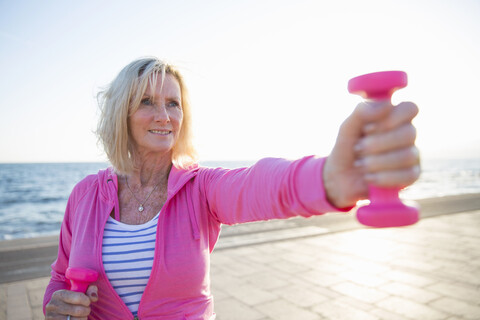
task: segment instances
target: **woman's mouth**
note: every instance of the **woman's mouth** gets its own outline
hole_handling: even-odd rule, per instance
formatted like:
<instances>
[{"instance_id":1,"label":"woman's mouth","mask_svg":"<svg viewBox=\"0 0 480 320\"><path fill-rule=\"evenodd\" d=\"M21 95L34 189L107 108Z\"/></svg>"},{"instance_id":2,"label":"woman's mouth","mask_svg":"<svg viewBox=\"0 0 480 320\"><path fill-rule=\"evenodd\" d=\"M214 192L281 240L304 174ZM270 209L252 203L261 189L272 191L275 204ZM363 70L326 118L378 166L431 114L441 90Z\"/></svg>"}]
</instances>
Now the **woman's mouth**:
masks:
<instances>
[{"instance_id":1,"label":"woman's mouth","mask_svg":"<svg viewBox=\"0 0 480 320\"><path fill-rule=\"evenodd\" d=\"M149 130L149 132L154 134L161 135L168 135L173 131L167 130Z\"/></svg>"}]
</instances>

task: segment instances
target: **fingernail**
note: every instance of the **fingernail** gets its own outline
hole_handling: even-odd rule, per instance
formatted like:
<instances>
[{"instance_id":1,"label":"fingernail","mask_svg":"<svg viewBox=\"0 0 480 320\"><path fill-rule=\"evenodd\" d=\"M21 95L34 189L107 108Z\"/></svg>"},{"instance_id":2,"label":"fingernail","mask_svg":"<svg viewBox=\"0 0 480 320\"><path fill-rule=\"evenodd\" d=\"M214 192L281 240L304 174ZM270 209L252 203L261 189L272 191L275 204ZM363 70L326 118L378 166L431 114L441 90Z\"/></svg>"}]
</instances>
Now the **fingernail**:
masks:
<instances>
[{"instance_id":1,"label":"fingernail","mask_svg":"<svg viewBox=\"0 0 480 320\"><path fill-rule=\"evenodd\" d=\"M377 125L373 123L368 123L370 124L365 125L363 131L364 129L364 133L369 134L367 133L371 133L375 131L376 131L377 127Z\"/></svg>"},{"instance_id":2,"label":"fingernail","mask_svg":"<svg viewBox=\"0 0 480 320\"><path fill-rule=\"evenodd\" d=\"M362 141L358 142L354 147L354 151L356 152L360 152L363 151L364 147L364 143Z\"/></svg>"},{"instance_id":3,"label":"fingernail","mask_svg":"<svg viewBox=\"0 0 480 320\"><path fill-rule=\"evenodd\" d=\"M369 174L365 174L364 177L366 181L370 183L375 182L376 175L372 173L367 173Z\"/></svg>"},{"instance_id":4,"label":"fingernail","mask_svg":"<svg viewBox=\"0 0 480 320\"><path fill-rule=\"evenodd\" d=\"M363 159L357 159L356 161L355 159L354 166L358 168L359 168L364 166L365 162L365 160Z\"/></svg>"}]
</instances>

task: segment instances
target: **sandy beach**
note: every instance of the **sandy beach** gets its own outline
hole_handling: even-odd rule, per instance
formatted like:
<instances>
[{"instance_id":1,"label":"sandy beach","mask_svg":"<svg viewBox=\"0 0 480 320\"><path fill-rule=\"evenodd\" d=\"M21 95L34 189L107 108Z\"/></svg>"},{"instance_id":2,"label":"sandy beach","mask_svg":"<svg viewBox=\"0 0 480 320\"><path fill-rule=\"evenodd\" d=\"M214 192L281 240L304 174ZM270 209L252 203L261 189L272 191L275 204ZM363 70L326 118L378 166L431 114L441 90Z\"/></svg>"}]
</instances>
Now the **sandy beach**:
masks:
<instances>
[{"instance_id":1,"label":"sandy beach","mask_svg":"<svg viewBox=\"0 0 480 320\"><path fill-rule=\"evenodd\" d=\"M357 224L354 215L332 214L306 219L294 219L254 223L224 228L218 245L212 256L212 283L218 319L264 320L269 319L480 319L480 193L421 200L421 222L408 228L370 229ZM43 292L48 281L49 267L56 255L58 236L0 241L0 319L40 319Z\"/></svg>"}]
</instances>

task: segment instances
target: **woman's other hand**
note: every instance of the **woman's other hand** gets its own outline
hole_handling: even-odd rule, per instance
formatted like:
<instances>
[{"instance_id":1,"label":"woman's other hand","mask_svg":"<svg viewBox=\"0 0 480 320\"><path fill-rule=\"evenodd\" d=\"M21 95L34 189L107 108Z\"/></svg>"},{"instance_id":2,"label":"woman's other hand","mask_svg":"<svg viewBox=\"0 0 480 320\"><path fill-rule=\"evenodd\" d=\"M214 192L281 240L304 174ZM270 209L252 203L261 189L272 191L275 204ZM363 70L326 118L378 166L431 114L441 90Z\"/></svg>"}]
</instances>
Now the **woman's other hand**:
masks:
<instances>
[{"instance_id":1,"label":"woman's other hand","mask_svg":"<svg viewBox=\"0 0 480 320\"><path fill-rule=\"evenodd\" d=\"M66 290L59 290L54 292L50 301L45 308L46 315L45 313L46 320L52 319L67 319L69 314L73 320L82 319L86 320L90 313L90 303L98 301L98 288L94 285L90 285L88 288L86 293L82 293Z\"/></svg>"},{"instance_id":2,"label":"woman's other hand","mask_svg":"<svg viewBox=\"0 0 480 320\"><path fill-rule=\"evenodd\" d=\"M419 153L415 145L416 130L412 123L413 118L418 114L418 108L414 103L404 102L394 107L390 103L368 102L361 102L354 111L342 124L334 147L325 164L323 176L327 197L331 204L339 208L343 208L355 205L357 201L368 197L368 185L370 184L380 187L395 187L402 188L411 184L417 180L420 174Z\"/></svg>"}]
</instances>

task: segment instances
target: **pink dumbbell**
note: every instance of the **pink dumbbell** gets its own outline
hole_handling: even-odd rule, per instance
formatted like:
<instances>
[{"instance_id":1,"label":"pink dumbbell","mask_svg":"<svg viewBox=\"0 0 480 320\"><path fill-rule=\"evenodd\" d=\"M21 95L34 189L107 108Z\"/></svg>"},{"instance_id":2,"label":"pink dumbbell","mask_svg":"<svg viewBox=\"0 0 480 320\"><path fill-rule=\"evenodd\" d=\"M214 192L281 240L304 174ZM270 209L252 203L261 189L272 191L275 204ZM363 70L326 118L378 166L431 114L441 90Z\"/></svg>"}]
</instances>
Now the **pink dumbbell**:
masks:
<instances>
[{"instance_id":1,"label":"pink dumbbell","mask_svg":"<svg viewBox=\"0 0 480 320\"><path fill-rule=\"evenodd\" d=\"M400 190L399 188L379 188L372 185L369 188L370 205L359 208L357 212L357 218L359 222L367 226L376 227L395 227L411 225L417 222L419 218L419 212L418 208L405 205L399 198L398 194ZM351 79L348 84L348 89L350 93L357 94L368 100L373 101L377 103L382 102L390 103L392 94L398 89L404 88L407 84L407 73L400 71L387 71L367 74Z\"/></svg>"},{"instance_id":2,"label":"pink dumbbell","mask_svg":"<svg viewBox=\"0 0 480 320\"><path fill-rule=\"evenodd\" d=\"M72 291L85 293L90 283L96 281L98 277L98 273L95 271L90 269L78 267L69 267L66 272L66 278L70 280L71 284L70 290Z\"/></svg>"}]
</instances>

